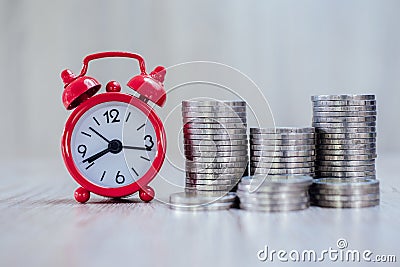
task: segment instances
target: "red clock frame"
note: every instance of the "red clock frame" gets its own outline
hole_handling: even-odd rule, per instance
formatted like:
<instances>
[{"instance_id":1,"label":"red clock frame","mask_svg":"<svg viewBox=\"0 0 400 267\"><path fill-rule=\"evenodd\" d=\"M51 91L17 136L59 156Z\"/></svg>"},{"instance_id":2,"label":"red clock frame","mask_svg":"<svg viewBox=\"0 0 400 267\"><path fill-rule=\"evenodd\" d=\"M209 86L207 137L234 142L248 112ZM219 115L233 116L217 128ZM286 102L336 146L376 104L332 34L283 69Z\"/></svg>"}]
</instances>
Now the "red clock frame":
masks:
<instances>
[{"instance_id":1,"label":"red clock frame","mask_svg":"<svg viewBox=\"0 0 400 267\"><path fill-rule=\"evenodd\" d=\"M131 195L141 189L146 189L146 187L154 178L162 166L165 157L166 149L166 137L163 125L160 119L149 105L134 96L118 92L107 92L92 97L79 105L72 113L66 122L61 144L63 159L68 170L77 183L87 190L96 194L107 197L123 197ZM114 188L103 187L95 184L88 180L77 168L73 160L71 150L71 140L73 131L77 123L83 114L84 114L90 109L99 104L112 101L116 101L129 104L137 108L143 112L154 127L157 139L157 153L150 169L137 181L131 184L122 187Z\"/></svg>"}]
</instances>

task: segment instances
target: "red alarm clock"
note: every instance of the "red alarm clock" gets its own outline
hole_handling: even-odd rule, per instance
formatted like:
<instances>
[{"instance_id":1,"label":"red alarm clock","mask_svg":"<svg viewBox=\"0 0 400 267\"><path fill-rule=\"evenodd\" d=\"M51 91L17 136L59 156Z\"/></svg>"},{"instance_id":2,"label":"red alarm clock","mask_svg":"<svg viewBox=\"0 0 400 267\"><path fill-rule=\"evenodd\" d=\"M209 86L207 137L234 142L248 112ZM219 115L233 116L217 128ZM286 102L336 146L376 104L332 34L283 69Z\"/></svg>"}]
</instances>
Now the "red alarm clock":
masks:
<instances>
[{"instance_id":1,"label":"red alarm clock","mask_svg":"<svg viewBox=\"0 0 400 267\"><path fill-rule=\"evenodd\" d=\"M63 158L66 166L71 175L81 187L75 190L75 199L79 202L84 203L90 199L90 192L103 196L116 198L128 196L138 191L140 199L146 202L151 201L154 197L154 190L148 185L160 170L166 153L166 138L163 124L152 108L146 103L150 100L162 108L166 100L166 95L163 84L166 71L164 67L158 65L150 74L146 74L145 63L141 55L125 52L102 52L89 55L84 58L82 71L77 77L69 70L65 70L60 74L65 85L62 97L63 103L67 110L74 109L66 122L61 145ZM136 91L141 96L137 97L129 94L121 93L121 87L117 81L111 81L107 84L105 93L95 95L99 90L101 86L96 79L86 76L89 61L108 57L124 57L138 60L141 73L133 78L127 83L128 87Z\"/></svg>"}]
</instances>

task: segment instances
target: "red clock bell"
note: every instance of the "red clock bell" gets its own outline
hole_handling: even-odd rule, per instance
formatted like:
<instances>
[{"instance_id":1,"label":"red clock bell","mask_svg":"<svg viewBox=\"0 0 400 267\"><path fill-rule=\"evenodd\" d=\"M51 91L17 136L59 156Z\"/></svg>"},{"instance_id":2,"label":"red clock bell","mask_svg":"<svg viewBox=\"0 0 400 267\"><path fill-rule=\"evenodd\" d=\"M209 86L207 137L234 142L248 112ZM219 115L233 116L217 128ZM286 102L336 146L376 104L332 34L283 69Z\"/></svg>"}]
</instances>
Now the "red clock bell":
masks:
<instances>
[{"instance_id":1,"label":"red clock bell","mask_svg":"<svg viewBox=\"0 0 400 267\"><path fill-rule=\"evenodd\" d=\"M76 76L69 70L62 71L61 77L65 85L62 97L63 104L68 111L74 109L66 122L61 145L64 162L70 174L80 186L74 193L76 201L84 203L90 199L90 192L103 196L116 198L128 196L139 191L139 198L146 202L151 201L154 197L154 190L148 185L156 175L160 169L164 160L166 149L166 139L164 127L160 119L147 103L149 100L162 107L166 100L166 96L163 83L166 72L164 67L158 66L150 74L146 74L145 63L140 55L127 52L101 52L84 57L82 71ZM130 80L126 85L138 93L138 97L129 94L121 93L121 85L115 81L110 81L106 86L106 93L96 94L101 86L97 80L86 75L89 62L93 60L107 57L119 57L132 58L138 60L141 73Z\"/></svg>"}]
</instances>

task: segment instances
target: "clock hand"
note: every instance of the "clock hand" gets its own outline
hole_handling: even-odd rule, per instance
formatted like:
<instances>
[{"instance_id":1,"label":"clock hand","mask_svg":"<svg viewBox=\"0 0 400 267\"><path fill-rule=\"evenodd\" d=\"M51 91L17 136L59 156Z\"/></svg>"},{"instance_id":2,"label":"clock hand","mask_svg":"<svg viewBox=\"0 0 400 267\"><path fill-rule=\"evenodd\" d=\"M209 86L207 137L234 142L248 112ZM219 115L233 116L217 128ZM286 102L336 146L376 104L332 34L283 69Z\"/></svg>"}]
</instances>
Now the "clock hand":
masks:
<instances>
[{"instance_id":1,"label":"clock hand","mask_svg":"<svg viewBox=\"0 0 400 267\"><path fill-rule=\"evenodd\" d=\"M123 148L128 149L140 150L151 151L151 148L147 147L143 147L127 146L123 146Z\"/></svg>"},{"instance_id":2,"label":"clock hand","mask_svg":"<svg viewBox=\"0 0 400 267\"><path fill-rule=\"evenodd\" d=\"M92 131L108 143L110 143L110 141L94 129L91 127L88 128Z\"/></svg>"},{"instance_id":3,"label":"clock hand","mask_svg":"<svg viewBox=\"0 0 400 267\"><path fill-rule=\"evenodd\" d=\"M109 147L107 147L107 148L97 153L82 161L82 163L89 162L87 163L92 163L92 162L110 152L111 152L111 148Z\"/></svg>"},{"instance_id":4,"label":"clock hand","mask_svg":"<svg viewBox=\"0 0 400 267\"><path fill-rule=\"evenodd\" d=\"M110 141L109 142L108 147L105 149L88 158L84 160L83 161L84 164L86 162L91 163L101 157L110 152L114 154L117 154L122 151L123 146L122 145L121 141L115 139Z\"/></svg>"}]
</instances>

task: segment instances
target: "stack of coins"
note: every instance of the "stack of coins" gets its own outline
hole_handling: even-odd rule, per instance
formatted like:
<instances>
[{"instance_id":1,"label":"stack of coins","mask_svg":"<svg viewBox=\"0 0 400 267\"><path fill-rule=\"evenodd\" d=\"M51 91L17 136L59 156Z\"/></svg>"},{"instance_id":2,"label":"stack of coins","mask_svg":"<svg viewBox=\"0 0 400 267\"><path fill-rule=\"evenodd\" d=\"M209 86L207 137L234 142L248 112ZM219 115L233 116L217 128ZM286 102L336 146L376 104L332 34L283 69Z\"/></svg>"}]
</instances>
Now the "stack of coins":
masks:
<instances>
[{"instance_id":1,"label":"stack of coins","mask_svg":"<svg viewBox=\"0 0 400 267\"><path fill-rule=\"evenodd\" d=\"M253 176L243 177L238 186L237 195L240 200L240 208L246 210L271 212L284 211L299 210L308 208L310 204L309 194L308 193L309 187L312 183L313 177L309 176L271 175L259 175Z\"/></svg>"},{"instance_id":2,"label":"stack of coins","mask_svg":"<svg viewBox=\"0 0 400 267\"><path fill-rule=\"evenodd\" d=\"M201 191L214 193L229 192L238 183L246 169L248 161L248 149L246 117L246 103L243 101L183 101L182 105L184 144L184 151L186 159L186 191Z\"/></svg>"},{"instance_id":3,"label":"stack of coins","mask_svg":"<svg viewBox=\"0 0 400 267\"><path fill-rule=\"evenodd\" d=\"M324 207L337 208L357 208L374 206L379 205L380 194L379 193L379 181L375 179L365 178L321 178L319 179L315 179L310 189L311 198L312 204Z\"/></svg>"},{"instance_id":4,"label":"stack of coins","mask_svg":"<svg viewBox=\"0 0 400 267\"><path fill-rule=\"evenodd\" d=\"M310 127L304 128L286 128L281 127L277 128L250 128L250 169L251 175L259 174L280 175L314 175L315 146L315 137L314 128Z\"/></svg>"},{"instance_id":5,"label":"stack of coins","mask_svg":"<svg viewBox=\"0 0 400 267\"><path fill-rule=\"evenodd\" d=\"M316 133L316 170L315 172L317 177L333 177L340 178L363 177L375 178L376 138L376 103L374 95L320 95L312 97L313 105L313 123Z\"/></svg>"},{"instance_id":6,"label":"stack of coins","mask_svg":"<svg viewBox=\"0 0 400 267\"><path fill-rule=\"evenodd\" d=\"M192 192L183 192L172 194L170 196L170 205L171 209L177 210L188 211L205 211L220 210L224 210L228 209L232 207L236 199L236 193L220 194L215 194L200 192L190 191Z\"/></svg>"}]
</instances>

